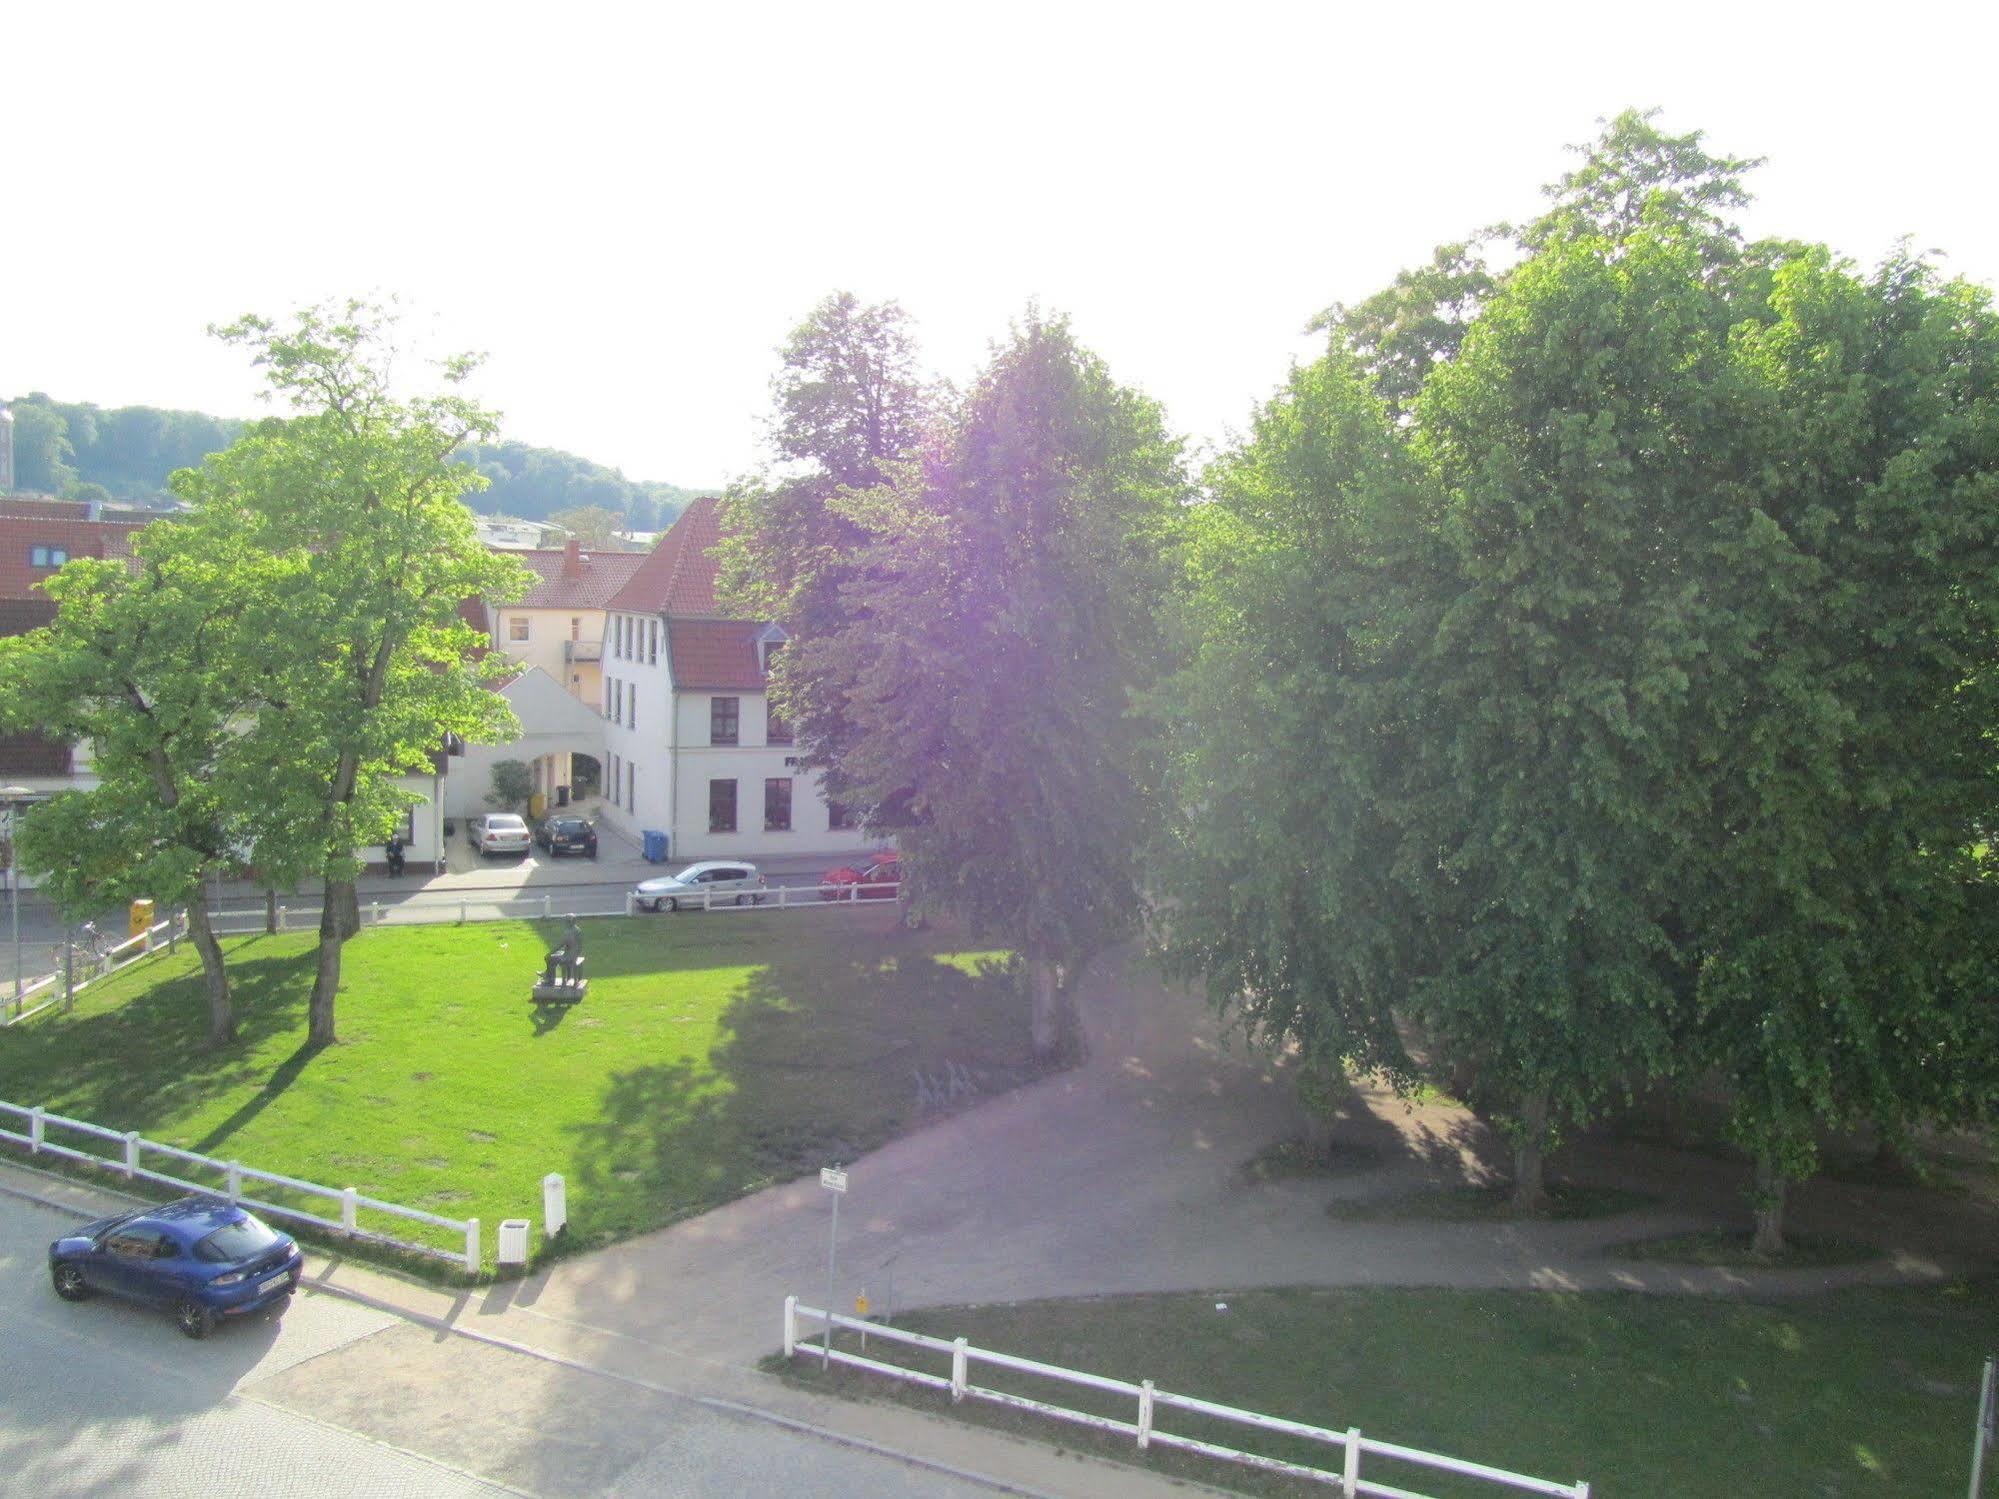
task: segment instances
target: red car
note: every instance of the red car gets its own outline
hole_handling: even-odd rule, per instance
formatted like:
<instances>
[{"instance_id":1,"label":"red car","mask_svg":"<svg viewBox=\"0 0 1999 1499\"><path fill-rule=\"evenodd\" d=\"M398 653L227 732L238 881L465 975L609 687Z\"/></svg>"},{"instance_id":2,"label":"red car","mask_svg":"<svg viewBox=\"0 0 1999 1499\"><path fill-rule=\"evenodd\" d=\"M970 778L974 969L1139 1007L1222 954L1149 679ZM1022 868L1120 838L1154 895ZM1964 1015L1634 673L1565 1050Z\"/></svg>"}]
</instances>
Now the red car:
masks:
<instances>
[{"instance_id":1,"label":"red car","mask_svg":"<svg viewBox=\"0 0 1999 1499\"><path fill-rule=\"evenodd\" d=\"M857 899L895 899L899 893L900 873L898 853L890 852L877 856L873 862L862 868L843 866L827 872L820 879L820 899L825 900Z\"/></svg>"}]
</instances>

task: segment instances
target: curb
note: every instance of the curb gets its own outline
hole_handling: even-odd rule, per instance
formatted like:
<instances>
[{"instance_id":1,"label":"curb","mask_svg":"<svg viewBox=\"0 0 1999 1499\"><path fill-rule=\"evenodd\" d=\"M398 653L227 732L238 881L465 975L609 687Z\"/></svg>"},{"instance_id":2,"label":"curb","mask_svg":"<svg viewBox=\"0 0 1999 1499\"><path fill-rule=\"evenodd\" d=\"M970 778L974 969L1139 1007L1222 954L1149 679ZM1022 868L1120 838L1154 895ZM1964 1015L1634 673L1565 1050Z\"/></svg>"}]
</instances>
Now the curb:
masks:
<instances>
[{"instance_id":1,"label":"curb","mask_svg":"<svg viewBox=\"0 0 1999 1499\"><path fill-rule=\"evenodd\" d=\"M1057 1495L928 1458L751 1405L718 1397L691 1394L651 1381L550 1352L513 1339L465 1327L404 1308L359 1291L309 1280L300 1282L318 1294L330 1295L429 1329L537 1359L545 1363L604 1378L743 1419L758 1421L898 1462L904 1465L1026 1499L1062 1499ZM0 1178L0 1195L20 1200L88 1222L99 1216L74 1204L47 1197ZM148 1202L110 1189L94 1189L100 1194L142 1206ZM9 1161L10 1168L55 1182L64 1180ZM500 1484L502 1492L515 1492Z\"/></svg>"}]
</instances>

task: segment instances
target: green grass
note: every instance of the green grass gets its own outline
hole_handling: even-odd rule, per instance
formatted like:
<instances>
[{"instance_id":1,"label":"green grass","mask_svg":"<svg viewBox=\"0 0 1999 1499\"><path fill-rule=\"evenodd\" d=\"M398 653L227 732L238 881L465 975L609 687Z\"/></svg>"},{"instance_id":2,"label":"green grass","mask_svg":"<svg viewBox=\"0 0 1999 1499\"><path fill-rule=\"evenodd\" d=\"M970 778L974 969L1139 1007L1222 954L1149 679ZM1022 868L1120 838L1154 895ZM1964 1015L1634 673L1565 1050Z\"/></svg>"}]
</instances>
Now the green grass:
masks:
<instances>
[{"instance_id":1,"label":"green grass","mask_svg":"<svg viewBox=\"0 0 1999 1499\"><path fill-rule=\"evenodd\" d=\"M1884 1257L1880 1248L1845 1240L1790 1234L1784 1252L1776 1255L1757 1254L1751 1247L1752 1235L1745 1231L1710 1230L1665 1237L1631 1241L1610 1246L1608 1252L1622 1259L1733 1268L1810 1268L1864 1263Z\"/></svg>"},{"instance_id":2,"label":"green grass","mask_svg":"<svg viewBox=\"0 0 1999 1499\"><path fill-rule=\"evenodd\" d=\"M994 1349L1255 1410L1565 1482L1586 1478L1603 1497L1757 1495L1761 1499L1841 1499L1963 1492L1981 1362L1999 1340L1999 1285L1983 1283L1946 1289L1859 1289L1773 1304L1613 1293L1295 1290L1113 1298L924 1311L897 1324ZM1132 1442L970 1400L955 1409L939 1395L799 1358L787 1373L814 1388L901 1401L1067 1447L1140 1462ZM1329 1448L1160 1412L1162 1428L1338 1471ZM1158 1471L1267 1495L1327 1491L1156 1448L1143 1462ZM973 1365L973 1382L1131 1420L1130 1402ZM1499 1491L1371 1458L1361 1476L1449 1499ZM869 1355L945 1373L944 1361L875 1339Z\"/></svg>"},{"instance_id":3,"label":"green grass","mask_svg":"<svg viewBox=\"0 0 1999 1499\"><path fill-rule=\"evenodd\" d=\"M1623 1189L1566 1184L1549 1184L1547 1209L1538 1215L1522 1215L1513 1208L1511 1184L1439 1186L1372 1199L1330 1202L1326 1208L1328 1216L1344 1221L1499 1221L1529 1217L1557 1221L1574 1221L1611 1217L1650 1206L1655 1200L1645 1194Z\"/></svg>"},{"instance_id":4,"label":"green grass","mask_svg":"<svg viewBox=\"0 0 1999 1499\"><path fill-rule=\"evenodd\" d=\"M590 997L574 1008L536 1012L528 992L561 922L370 929L348 943L337 1015L340 1043L313 1053L303 1046L314 939L305 933L252 937L227 944L240 1020L238 1043L218 1053L205 1048L205 993L191 949L86 990L71 1017L47 1017L0 1035L0 1096L201 1152L458 1218L479 1216L490 1258L495 1223L508 1216L541 1220L541 1176L560 1171L569 1183L570 1247L589 1247L672 1222L881 1144L939 1105L1004 1090L1035 1074L1024 1002L1005 954L971 950L942 932L904 933L889 913L844 912L585 922Z\"/></svg>"}]
</instances>

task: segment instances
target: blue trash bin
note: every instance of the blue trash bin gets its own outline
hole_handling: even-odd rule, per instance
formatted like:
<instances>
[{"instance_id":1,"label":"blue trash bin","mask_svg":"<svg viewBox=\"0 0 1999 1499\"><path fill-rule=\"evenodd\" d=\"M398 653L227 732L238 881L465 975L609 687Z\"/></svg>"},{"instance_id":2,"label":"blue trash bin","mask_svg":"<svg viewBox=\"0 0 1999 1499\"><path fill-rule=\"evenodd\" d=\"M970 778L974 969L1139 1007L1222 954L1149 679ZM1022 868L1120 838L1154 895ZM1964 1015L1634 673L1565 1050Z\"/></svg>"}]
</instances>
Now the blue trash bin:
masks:
<instances>
[{"instance_id":1,"label":"blue trash bin","mask_svg":"<svg viewBox=\"0 0 1999 1499\"><path fill-rule=\"evenodd\" d=\"M669 859L670 838L668 832L657 830L645 830L642 835L642 856L647 862L662 863Z\"/></svg>"}]
</instances>

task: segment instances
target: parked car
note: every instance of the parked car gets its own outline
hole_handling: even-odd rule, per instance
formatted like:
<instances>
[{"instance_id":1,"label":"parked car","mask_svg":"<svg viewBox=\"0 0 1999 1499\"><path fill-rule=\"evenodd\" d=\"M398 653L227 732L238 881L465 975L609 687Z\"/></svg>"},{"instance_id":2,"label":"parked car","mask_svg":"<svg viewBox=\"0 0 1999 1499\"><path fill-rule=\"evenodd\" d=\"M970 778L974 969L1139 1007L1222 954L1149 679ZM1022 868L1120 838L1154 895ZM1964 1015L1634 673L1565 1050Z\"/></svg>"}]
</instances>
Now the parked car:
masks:
<instances>
[{"instance_id":1,"label":"parked car","mask_svg":"<svg viewBox=\"0 0 1999 1499\"><path fill-rule=\"evenodd\" d=\"M500 854L526 854L531 851L533 839L525 821L517 814L496 813L472 817L467 824L468 840L482 857Z\"/></svg>"},{"instance_id":2,"label":"parked car","mask_svg":"<svg viewBox=\"0 0 1999 1499\"><path fill-rule=\"evenodd\" d=\"M899 853L889 852L877 856L874 861L861 867L844 866L828 871L820 877L820 899L825 900L862 899L895 899L899 894L900 875Z\"/></svg>"},{"instance_id":3,"label":"parked car","mask_svg":"<svg viewBox=\"0 0 1999 1499\"><path fill-rule=\"evenodd\" d=\"M683 906L701 907L705 904L760 904L766 882L754 866L737 861L703 861L689 866L676 874L647 880L636 886L636 902L639 908L652 911L677 911Z\"/></svg>"},{"instance_id":4,"label":"parked car","mask_svg":"<svg viewBox=\"0 0 1999 1499\"><path fill-rule=\"evenodd\" d=\"M535 830L534 841L552 856L566 853L578 853L596 859L598 851L598 839L595 827L586 817L571 814L547 817Z\"/></svg>"},{"instance_id":5,"label":"parked car","mask_svg":"<svg viewBox=\"0 0 1999 1499\"><path fill-rule=\"evenodd\" d=\"M178 1329L189 1338L204 1338L221 1321L261 1311L281 1314L299 1284L303 1261L296 1243L237 1205L213 1198L194 1196L100 1220L52 1242L48 1252L53 1289L63 1300L77 1302L105 1292L171 1307Z\"/></svg>"}]
</instances>

